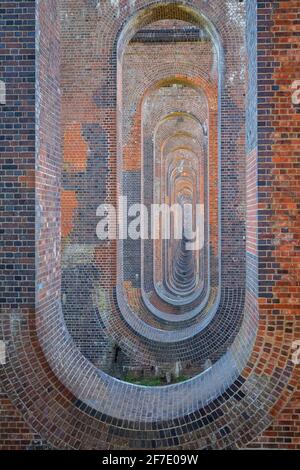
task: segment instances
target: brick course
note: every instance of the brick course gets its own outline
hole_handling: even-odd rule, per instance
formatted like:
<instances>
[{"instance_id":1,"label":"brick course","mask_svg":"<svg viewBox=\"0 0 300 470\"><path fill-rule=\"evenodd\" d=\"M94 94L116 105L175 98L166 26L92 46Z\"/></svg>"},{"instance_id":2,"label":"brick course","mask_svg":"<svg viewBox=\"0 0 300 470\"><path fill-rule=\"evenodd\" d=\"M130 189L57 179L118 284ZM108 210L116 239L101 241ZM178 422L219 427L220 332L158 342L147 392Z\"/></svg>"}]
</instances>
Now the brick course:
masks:
<instances>
[{"instance_id":1,"label":"brick course","mask_svg":"<svg viewBox=\"0 0 300 470\"><path fill-rule=\"evenodd\" d=\"M1 77L7 85L6 105L0 104L2 176L1 219L4 240L1 256L1 338L7 346L7 364L0 366L1 387L0 400L1 414L0 447L10 449L42 448L79 449L174 448L178 449L279 448L299 449L299 367L291 363L292 342L300 337L298 254L299 250L298 183L299 106L291 102L291 83L299 78L299 1L248 2L220 1L187 1L192 10L174 5L167 7L140 0L130 10L128 1L101 2L98 11L93 0L1 2L4 24L0 53L5 59ZM129 311L118 295L116 276L118 264L116 242L98 242L94 232L95 207L102 202L114 202L117 194L117 146L116 105L117 51L111 37L117 38L131 15L136 15L131 30L145 28L143 7L154 23L163 18L168 29L172 18L197 24L199 11L212 21L222 38L225 52L225 77L221 123L223 132L222 163L222 293L217 311L204 333L195 334L197 323L186 341L181 341L180 330L158 333L157 323L147 326ZM189 358L198 350L202 359L213 358L214 365L206 374L170 388L142 390L127 383L118 382L101 372L107 365L96 362L105 352L108 364L113 358L114 341L130 356L139 356L145 364L154 364L168 355ZM77 320L68 306L70 295L86 302L86 310L77 308L82 321L90 322L86 338L76 347ZM249 84L246 91L242 79L234 75L246 58L239 55L245 17ZM128 154L124 167L130 172L140 170L139 164ZM138 130L140 114L131 123L134 136ZM142 48L146 38L138 36L133 47ZM72 290L64 297L64 285L73 281ZM184 48L176 35L174 49ZM98 335L106 332L112 344ZM256 85L258 89L257 115L255 110ZM256 46L258 53L258 73L256 78ZM182 23L171 23L182 32ZM258 17L257 42L254 23ZM100 323L98 311L104 312Z\"/></svg>"}]
</instances>

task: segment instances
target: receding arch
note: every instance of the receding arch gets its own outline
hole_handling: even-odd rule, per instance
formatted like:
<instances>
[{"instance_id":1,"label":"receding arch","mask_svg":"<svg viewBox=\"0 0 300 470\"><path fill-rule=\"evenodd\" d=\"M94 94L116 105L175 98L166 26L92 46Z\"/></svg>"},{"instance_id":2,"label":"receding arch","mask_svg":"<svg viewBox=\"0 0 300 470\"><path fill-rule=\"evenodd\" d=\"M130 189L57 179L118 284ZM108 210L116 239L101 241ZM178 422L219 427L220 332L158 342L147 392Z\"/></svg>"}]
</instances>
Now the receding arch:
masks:
<instances>
[{"instance_id":1,"label":"receding arch","mask_svg":"<svg viewBox=\"0 0 300 470\"><path fill-rule=\"evenodd\" d=\"M78 365L80 364L85 371L86 376L90 377L92 376L96 384L98 380L98 384L103 380L106 386L101 389L103 393L107 398L107 394L111 392L111 387L115 386L117 388L118 386L123 387L123 392L128 392L133 389L130 387L128 388L123 385L118 384L118 382L106 377L105 374L99 374L96 368L90 368L89 362L84 359L75 349L69 352L72 359L69 363L70 369L73 370L73 368L78 371ZM62 376L61 370L64 366L63 361L59 362L59 366L55 365L55 361L62 358L61 357L57 350L56 352L52 350L50 345L46 343L45 338L43 340L43 330L48 332L49 320L45 319L43 315L39 318L39 324L41 335L41 343L43 343L44 349L46 352L47 358L49 358L49 362L57 374L61 379L64 383L68 383L68 378ZM95 395L91 398L85 394L86 390L84 390L80 381L84 376L80 373L78 375L78 380L75 385L73 383L72 389L76 395L83 399L84 407L88 402L91 407L94 406L94 397L96 402L96 408L98 405L100 410L103 411L101 407L101 398L99 394L95 392ZM64 326L60 320L58 326L56 323L57 328L52 328L56 325L51 325L51 331L57 333L58 337L62 340L62 347L60 353L62 352L66 342L71 343L70 339L67 335ZM250 322L247 327L251 330L252 327L255 328L256 322L255 318L255 314L253 311L253 322L250 326ZM239 369L243 368L243 358L239 356L236 362L239 362ZM209 14L209 7L205 5L205 2L201 2L201 7ZM234 374L232 374L226 383L226 388L232 379L234 381ZM209 398L208 401L214 396L212 389L208 393ZM251 349L251 345L247 342L247 355ZM209 381L209 377L210 373L206 374L205 383L207 378L207 384ZM245 345L241 344L237 347L236 352ZM221 19L215 18L216 23L220 23ZM250 338L251 334L248 336L249 332L245 333L245 337ZM242 335L239 336L242 344L243 339ZM218 388L218 392L216 396L221 392L221 388ZM106 408L106 411L111 412L110 408ZM182 387L178 387L182 390L184 390L184 384ZM56 305L53 309L54 312L57 307ZM118 25L120 28L121 19ZM113 393L109 398L114 397ZM148 6L148 2L143 5ZM229 30L225 28L225 33ZM143 395L143 391L141 390L141 396ZM201 404L203 407L205 400ZM108 112L105 117L109 116ZM260 416L261 421L264 419ZM223 40L226 35L224 33ZM231 39L232 44L234 39ZM128 416L134 416L129 414L128 414ZM249 343L251 343L250 339L249 338ZM109 392L106 391L110 388ZM222 388L225 390L225 386ZM152 415L151 419L154 418ZM244 358L246 362L246 358L244 357ZM236 364L232 367L234 368ZM204 384L201 382L202 386ZM241 386L241 383L238 384ZM160 417L161 420L163 417ZM248 306L250 308L249 303ZM252 336L251 340L253 340Z\"/></svg>"}]
</instances>

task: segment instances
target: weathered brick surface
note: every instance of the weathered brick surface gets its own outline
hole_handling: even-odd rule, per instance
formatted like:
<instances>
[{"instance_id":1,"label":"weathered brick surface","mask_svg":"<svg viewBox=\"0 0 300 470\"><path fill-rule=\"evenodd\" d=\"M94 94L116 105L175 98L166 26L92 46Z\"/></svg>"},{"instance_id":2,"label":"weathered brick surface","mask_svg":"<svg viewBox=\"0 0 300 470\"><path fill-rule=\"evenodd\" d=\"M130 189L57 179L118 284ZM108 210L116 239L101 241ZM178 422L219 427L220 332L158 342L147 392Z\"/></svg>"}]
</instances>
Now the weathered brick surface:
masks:
<instances>
[{"instance_id":1,"label":"weathered brick surface","mask_svg":"<svg viewBox=\"0 0 300 470\"><path fill-rule=\"evenodd\" d=\"M50 447L42 440L40 436L35 433L32 427L25 422L22 414L16 407L6 394L0 392L0 450L28 450L49 449Z\"/></svg>"},{"instance_id":2,"label":"weathered brick surface","mask_svg":"<svg viewBox=\"0 0 300 470\"><path fill-rule=\"evenodd\" d=\"M11 323L17 335L21 324L27 325L34 312L35 302L34 298L35 226L34 208L35 194L35 137L35 1L19 1L7 2L3 1L0 7L1 24L0 75L6 86L6 103L0 105L0 119L1 191L0 207L1 215L1 262L0 287L1 321L4 328L0 334L0 339L5 341L7 355L10 359L11 349L5 333L7 325ZM1 372L0 409L0 449L23 449L28 446L36 436L33 428L24 423L21 410L17 410L8 395L1 390L3 377ZM24 346L20 337L17 342L19 350Z\"/></svg>"}]
</instances>

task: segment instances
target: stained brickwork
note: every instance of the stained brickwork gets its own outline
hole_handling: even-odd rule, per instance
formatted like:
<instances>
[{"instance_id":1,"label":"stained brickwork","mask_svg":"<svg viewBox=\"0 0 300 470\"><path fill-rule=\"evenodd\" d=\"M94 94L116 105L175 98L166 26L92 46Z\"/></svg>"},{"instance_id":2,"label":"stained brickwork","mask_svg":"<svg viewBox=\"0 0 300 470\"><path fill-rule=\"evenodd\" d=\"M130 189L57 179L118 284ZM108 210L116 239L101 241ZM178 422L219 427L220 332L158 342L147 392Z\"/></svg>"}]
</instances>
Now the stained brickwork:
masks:
<instances>
[{"instance_id":1,"label":"stained brickwork","mask_svg":"<svg viewBox=\"0 0 300 470\"><path fill-rule=\"evenodd\" d=\"M2 2L1 9L5 25L0 54L6 58L1 78L6 84L6 104L0 104L2 174L1 220L4 238L1 266L1 337L7 347L7 363L0 366L1 387L0 398L0 445L4 448L111 449L143 448L210 449L270 447L299 449L299 368L291 360L293 341L299 339L298 196L299 105L291 103L291 83L299 78L298 53L299 1L255 2L189 0L181 4L142 1L126 2L67 0ZM120 168L124 173L123 183L130 187L139 181L142 164L140 101L157 80L189 81L193 69L193 86L219 99L217 108L210 106L218 117L209 130L218 129L220 178L208 180L222 201L219 221L222 228L220 248L214 255L221 258L220 297L174 328L172 322L149 311L137 312L140 300L139 279L134 278L136 262L123 285L118 285L122 251L116 242L100 242L95 235L95 209L100 202L114 203L120 187ZM146 83L135 69L140 86L130 89L126 123L134 151L125 152L124 169L120 154L120 118L126 109L121 95L120 67L127 47L137 50L166 47L181 56L187 45L196 50L200 42L204 48L204 67L210 64L213 91L187 62L177 71L159 67L163 60L153 54L150 70L158 70L155 79ZM139 363L148 366L197 359L201 373L190 380L170 387L142 388L113 378L117 355L127 365ZM151 157L151 125L146 150ZM137 183L133 197L138 197L143 190ZM158 30L164 45L156 45ZM159 116L159 106L154 102L154 115ZM258 53L258 74L256 79L256 46ZM257 84L259 104L255 108ZM131 300L127 304L123 289ZM258 17L257 41L255 22ZM212 54L211 43L218 53Z\"/></svg>"},{"instance_id":2,"label":"stained brickwork","mask_svg":"<svg viewBox=\"0 0 300 470\"><path fill-rule=\"evenodd\" d=\"M24 421L24 418L20 410L19 411L6 394L0 391L0 450L9 450L13 451L20 450L47 450L51 448L47 443L43 441L39 435L34 432L33 428Z\"/></svg>"},{"instance_id":3,"label":"stained brickwork","mask_svg":"<svg viewBox=\"0 0 300 470\"><path fill-rule=\"evenodd\" d=\"M299 303L299 215L299 162L299 105L293 105L291 84L300 77L299 57L299 30L300 2L296 0L274 2L259 2L257 6L258 30L257 48L258 52L258 164L259 250L259 263L258 270L259 280L260 314L266 329L270 333L269 348L266 352L268 361L271 353L273 363L279 365L280 358L275 355L276 337L286 333L286 350L290 351L291 344L293 337L299 339L300 328ZM260 447L294 449L299 448L300 419L299 414L299 366L295 366L298 371L293 380L296 391L285 406L281 399L272 410L273 416L280 411L280 415L274 419L273 425L254 441L253 446Z\"/></svg>"}]
</instances>

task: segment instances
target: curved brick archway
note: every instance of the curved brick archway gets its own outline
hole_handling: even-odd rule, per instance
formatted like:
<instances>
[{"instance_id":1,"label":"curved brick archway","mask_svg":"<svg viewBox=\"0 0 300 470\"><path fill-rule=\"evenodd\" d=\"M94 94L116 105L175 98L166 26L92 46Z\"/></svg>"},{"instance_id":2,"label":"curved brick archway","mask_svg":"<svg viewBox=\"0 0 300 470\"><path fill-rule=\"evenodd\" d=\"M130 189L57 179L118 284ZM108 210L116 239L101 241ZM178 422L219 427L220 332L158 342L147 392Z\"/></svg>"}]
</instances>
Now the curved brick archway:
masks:
<instances>
[{"instance_id":1,"label":"curved brick archway","mask_svg":"<svg viewBox=\"0 0 300 470\"><path fill-rule=\"evenodd\" d=\"M135 419L129 404L121 401L119 416L107 413L111 397L127 396L127 390L146 413L148 408L143 389L125 384L100 373L79 351L70 337L59 311L60 296L59 241L59 199L57 193L60 177L58 112L49 119L48 109L58 103L59 74L54 58L59 55L58 3L52 0L48 4L38 3L39 48L40 60L37 80L38 102L38 125L36 179L37 212L36 217L37 248L36 261L36 304L31 291L34 280L29 278L31 283L21 302L5 307L2 325L3 337L8 345L8 362L1 370L5 391L23 415L26 422L52 446L58 448L152 448L154 440L160 448L244 448L268 426L293 394L299 379L299 370L292 365L290 353L293 339L297 339L299 319L296 315L291 323L291 311L282 304L279 316L275 313L268 295L272 291L281 299L280 283L274 286L257 300L258 295L255 287L258 269L261 289L268 289L262 278L263 253L257 258L255 225L253 238L248 237L247 253L248 273L245 307L249 312L230 350L219 362L218 370L213 369L187 383L160 389L155 392L160 403L170 403L172 413L168 407L157 408L157 415ZM112 171L112 179L107 178L105 164L101 162L97 168L98 174L102 175L111 198L116 197L112 183L115 179L115 131L107 122L114 123L114 100L113 87L106 86L106 100L97 108L97 94L88 93L91 82L79 89L76 98L82 105L78 117L80 125L66 121L65 126L80 142L80 157L74 166L88 169L92 158L97 162L99 152L108 156L104 159ZM85 2L90 35L83 35L87 42L99 41L101 15L105 16L103 44L107 46L107 40L112 30L119 30L128 13L125 3L119 1L119 17L109 2L105 3L97 20L99 26L95 28L94 2ZM225 5L233 2L210 2L195 1L186 3L202 12L216 25L228 49L230 61L237 52L235 31L231 23L223 21ZM247 167L249 179L256 185L256 143L249 131ZM81 203L69 177L67 181L67 207L70 213L69 224L71 228L75 210ZM182 402L182 389L187 392L184 404L188 404L197 380L201 382L203 396L186 412L175 406ZM235 351L252 349L253 334L259 312L259 326L251 358L236 356ZM208 378L215 371L220 380L219 387L205 390ZM241 369L237 375L224 379L222 372L235 369L238 362ZM248 191L251 215L256 201L250 185ZM50 35L51 24L51 55L42 55ZM33 229L30 210L28 216L28 241ZM71 20L75 29L80 20L73 11ZM149 2L141 1L136 3L135 9L147 7ZM264 220L260 219L258 229L268 231ZM30 188L29 173L23 183L27 192ZM47 82L46 75L51 68L53 83ZM104 265L103 276L107 283L108 266ZM63 11L72 6L72 1L65 1ZM24 274L30 265L28 256L23 268ZM239 99L233 92L229 106ZM97 381L101 381L101 389L91 389ZM93 258L94 254L87 250L82 256ZM69 114L72 101L64 110L65 116ZM279 262L281 253L280 248L274 255ZM91 57L92 69L100 70ZM88 149L89 155L85 163L82 157ZM259 202L263 204L263 195L259 192ZM257 13L249 7L248 15ZM100 248L98 256L105 260ZM85 395L85 402L81 400L80 394ZM258 137L263 140L262 130ZM102 81L108 85L106 76ZM95 145L96 139L100 148Z\"/></svg>"}]
</instances>

